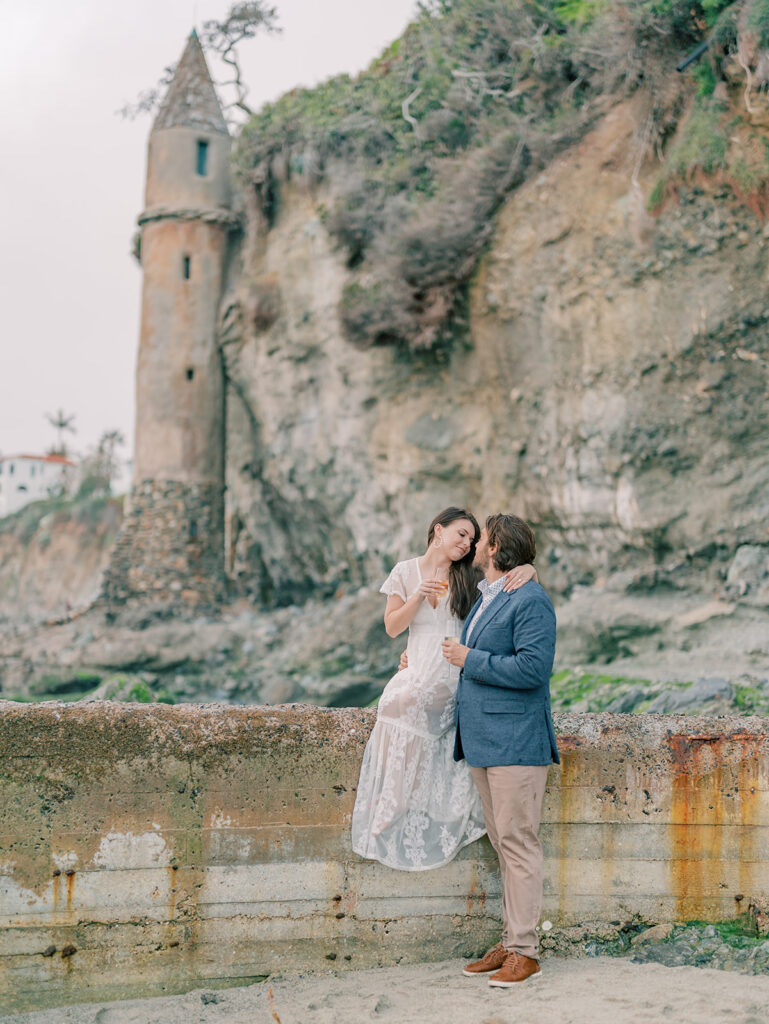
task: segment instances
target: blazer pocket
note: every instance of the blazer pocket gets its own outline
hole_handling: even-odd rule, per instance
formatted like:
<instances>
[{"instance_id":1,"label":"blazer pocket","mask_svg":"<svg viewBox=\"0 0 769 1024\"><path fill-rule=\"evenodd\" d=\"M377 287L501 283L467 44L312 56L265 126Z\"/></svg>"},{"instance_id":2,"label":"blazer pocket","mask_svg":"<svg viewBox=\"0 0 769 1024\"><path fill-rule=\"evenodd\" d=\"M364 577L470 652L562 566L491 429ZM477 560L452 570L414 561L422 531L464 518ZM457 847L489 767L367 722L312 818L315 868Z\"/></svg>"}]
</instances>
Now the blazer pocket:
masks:
<instances>
[{"instance_id":1,"label":"blazer pocket","mask_svg":"<svg viewBox=\"0 0 769 1024\"><path fill-rule=\"evenodd\" d=\"M492 622L485 626L482 631L486 639L490 637L502 638L508 641L512 639L512 631L509 623L498 623Z\"/></svg>"},{"instance_id":2,"label":"blazer pocket","mask_svg":"<svg viewBox=\"0 0 769 1024\"><path fill-rule=\"evenodd\" d=\"M487 701L482 703L481 709L484 713L501 714L521 714L525 712L525 706L523 702L517 701Z\"/></svg>"}]
</instances>

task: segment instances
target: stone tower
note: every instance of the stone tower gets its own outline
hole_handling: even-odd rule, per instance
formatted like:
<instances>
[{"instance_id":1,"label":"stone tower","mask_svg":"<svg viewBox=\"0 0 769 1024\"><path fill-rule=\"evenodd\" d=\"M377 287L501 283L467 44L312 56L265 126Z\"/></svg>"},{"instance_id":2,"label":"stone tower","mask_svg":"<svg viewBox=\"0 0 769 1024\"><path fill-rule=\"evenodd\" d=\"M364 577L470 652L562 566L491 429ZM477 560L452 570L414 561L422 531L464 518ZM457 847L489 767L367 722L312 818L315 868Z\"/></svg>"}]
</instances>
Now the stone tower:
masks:
<instances>
[{"instance_id":1,"label":"stone tower","mask_svg":"<svg viewBox=\"0 0 769 1024\"><path fill-rule=\"evenodd\" d=\"M150 135L144 212L139 216L139 250L143 273L142 309L136 387L136 422L134 476L129 509L104 582L103 596L109 606L140 603L203 605L214 603L224 595L223 491L224 487L224 378L215 329L227 265L229 236L235 222L231 210L230 137L198 37L192 31Z\"/></svg>"}]
</instances>

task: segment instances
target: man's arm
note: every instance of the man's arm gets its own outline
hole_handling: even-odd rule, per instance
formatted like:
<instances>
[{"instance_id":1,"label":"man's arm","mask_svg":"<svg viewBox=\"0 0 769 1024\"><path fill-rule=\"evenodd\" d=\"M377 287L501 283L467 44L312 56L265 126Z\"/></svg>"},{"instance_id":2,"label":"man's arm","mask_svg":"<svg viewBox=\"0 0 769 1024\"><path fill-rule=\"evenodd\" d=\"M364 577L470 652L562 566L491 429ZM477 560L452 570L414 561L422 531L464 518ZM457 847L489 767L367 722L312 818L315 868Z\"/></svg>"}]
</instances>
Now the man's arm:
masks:
<instances>
[{"instance_id":1,"label":"man's arm","mask_svg":"<svg viewBox=\"0 0 769 1024\"><path fill-rule=\"evenodd\" d=\"M519 690L534 689L549 681L555 650L555 615L549 600L539 597L521 603L515 612L515 655L496 655L480 649L470 649L467 653L464 664L464 674L476 682L491 686Z\"/></svg>"}]
</instances>

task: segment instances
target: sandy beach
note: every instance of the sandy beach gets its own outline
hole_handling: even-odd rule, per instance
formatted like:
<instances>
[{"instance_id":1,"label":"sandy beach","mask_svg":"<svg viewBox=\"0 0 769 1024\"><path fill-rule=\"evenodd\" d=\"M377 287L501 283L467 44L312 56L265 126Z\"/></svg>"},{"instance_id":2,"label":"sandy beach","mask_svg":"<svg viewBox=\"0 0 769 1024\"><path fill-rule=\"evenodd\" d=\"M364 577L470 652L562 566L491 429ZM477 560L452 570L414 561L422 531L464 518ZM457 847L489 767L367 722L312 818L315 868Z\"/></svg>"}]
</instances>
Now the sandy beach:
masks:
<instances>
[{"instance_id":1,"label":"sandy beach","mask_svg":"<svg viewBox=\"0 0 769 1024\"><path fill-rule=\"evenodd\" d=\"M769 1010L769 979L694 967L671 968L607 958L569 960L553 958L544 961L542 978L515 990L490 989L484 980L462 977L463 960L310 976L283 974L259 985L215 991L200 989L181 996L73 1006L0 1018L3 1024L271 1024L360 1024L365 1021L399 1024L558 1024L654 1024L668 1020L681 1024L765 1024Z\"/></svg>"}]
</instances>

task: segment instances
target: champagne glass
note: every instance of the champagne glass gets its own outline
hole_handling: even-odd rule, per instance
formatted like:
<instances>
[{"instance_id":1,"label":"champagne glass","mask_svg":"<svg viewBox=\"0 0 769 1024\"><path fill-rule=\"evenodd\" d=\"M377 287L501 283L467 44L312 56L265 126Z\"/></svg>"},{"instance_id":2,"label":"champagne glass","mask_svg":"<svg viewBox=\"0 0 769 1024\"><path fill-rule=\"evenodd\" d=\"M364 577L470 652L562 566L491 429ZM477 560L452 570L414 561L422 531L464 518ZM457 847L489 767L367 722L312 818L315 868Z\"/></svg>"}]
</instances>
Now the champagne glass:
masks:
<instances>
[{"instance_id":1,"label":"champagne glass","mask_svg":"<svg viewBox=\"0 0 769 1024\"><path fill-rule=\"evenodd\" d=\"M438 597L437 605L440 605L444 601L448 594L449 589L448 572L448 568L440 568L435 571L434 578L435 582L439 585L440 589Z\"/></svg>"}]
</instances>

